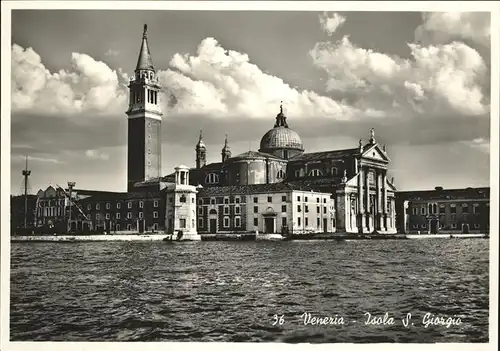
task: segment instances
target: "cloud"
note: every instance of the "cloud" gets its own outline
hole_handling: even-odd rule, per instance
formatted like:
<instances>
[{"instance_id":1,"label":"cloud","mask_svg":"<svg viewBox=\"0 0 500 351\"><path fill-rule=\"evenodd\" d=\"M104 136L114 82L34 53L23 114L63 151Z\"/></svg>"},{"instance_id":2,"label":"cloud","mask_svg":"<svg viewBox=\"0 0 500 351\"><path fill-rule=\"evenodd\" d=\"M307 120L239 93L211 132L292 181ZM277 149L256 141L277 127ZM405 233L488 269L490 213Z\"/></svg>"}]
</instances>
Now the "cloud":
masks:
<instances>
[{"instance_id":1,"label":"cloud","mask_svg":"<svg viewBox=\"0 0 500 351\"><path fill-rule=\"evenodd\" d=\"M107 154L95 149L90 149L85 151L85 156L91 159L106 160L110 159L109 158L109 154L108 156Z\"/></svg>"},{"instance_id":2,"label":"cloud","mask_svg":"<svg viewBox=\"0 0 500 351\"><path fill-rule=\"evenodd\" d=\"M424 23L417 28L415 32L415 37L416 41L424 45L435 44L443 44L455 40L469 40L480 45L490 47L491 25L491 17L489 12L436 12L434 13L423 13L422 18Z\"/></svg>"},{"instance_id":3,"label":"cloud","mask_svg":"<svg viewBox=\"0 0 500 351\"><path fill-rule=\"evenodd\" d=\"M85 54L71 53L71 64L72 68L70 71L62 70L53 74L44 66L39 55L31 48L25 49L15 43L12 47L12 72L11 76L12 96L12 110L15 111L35 109L47 113L61 113L74 114L86 112L101 113L125 109L127 97L125 82L125 76L118 72L109 68L105 63L96 60Z\"/></svg>"},{"instance_id":4,"label":"cloud","mask_svg":"<svg viewBox=\"0 0 500 351\"><path fill-rule=\"evenodd\" d=\"M198 47L196 55L182 54L178 53L174 55L170 62L171 69L159 72L159 78L166 91L172 98L168 100L170 104L164 107L175 113L205 113L216 117L239 116L246 116L254 118L267 118L277 113L280 101L284 101L285 107L296 116L304 117L309 116L323 116L339 120L355 118L360 112L343 103L307 90L300 90L292 87L279 78L263 72L259 67L251 63L247 54L225 49L213 38L205 38Z\"/></svg>"},{"instance_id":5,"label":"cloud","mask_svg":"<svg viewBox=\"0 0 500 351\"><path fill-rule=\"evenodd\" d=\"M28 158L28 162L30 163L34 161L34 162L51 163L57 164L62 163L61 161L55 158L49 157L30 156ZM17 155L13 157L13 161L14 160L25 162L26 160L25 156L19 155Z\"/></svg>"},{"instance_id":6,"label":"cloud","mask_svg":"<svg viewBox=\"0 0 500 351\"><path fill-rule=\"evenodd\" d=\"M331 35L341 26L343 25L345 21L345 17L342 16L336 13L334 13L332 17L328 17L328 13L327 12L323 12L319 17L319 22L321 25L321 29L330 36Z\"/></svg>"},{"instance_id":7,"label":"cloud","mask_svg":"<svg viewBox=\"0 0 500 351\"><path fill-rule=\"evenodd\" d=\"M336 42L319 42L309 51L315 65L326 72L328 78L326 82L326 90L347 95L355 109L366 111L371 108L386 116L399 116L403 118L434 118L451 115L476 117L488 115L489 111L489 100L484 91L488 81L488 69L481 55L474 49L461 42L456 41L446 44L424 46L412 43L408 44L411 51L411 59L405 59L359 47L352 43L347 35Z\"/></svg>"},{"instance_id":8,"label":"cloud","mask_svg":"<svg viewBox=\"0 0 500 351\"><path fill-rule=\"evenodd\" d=\"M341 26L342 26L346 19L342 16L337 14L338 13L334 13L332 17L329 17L327 12L323 12L325 13L319 15L319 18L320 24L324 32L325 32L330 36Z\"/></svg>"},{"instance_id":9,"label":"cloud","mask_svg":"<svg viewBox=\"0 0 500 351\"><path fill-rule=\"evenodd\" d=\"M485 153L490 153L490 141L485 139L486 138L476 138L470 141L464 141L463 143L468 146L475 149L479 150Z\"/></svg>"},{"instance_id":10,"label":"cloud","mask_svg":"<svg viewBox=\"0 0 500 351\"><path fill-rule=\"evenodd\" d=\"M107 50L104 55L109 57L113 57L118 56L120 52L117 50L111 49L111 48Z\"/></svg>"}]
</instances>

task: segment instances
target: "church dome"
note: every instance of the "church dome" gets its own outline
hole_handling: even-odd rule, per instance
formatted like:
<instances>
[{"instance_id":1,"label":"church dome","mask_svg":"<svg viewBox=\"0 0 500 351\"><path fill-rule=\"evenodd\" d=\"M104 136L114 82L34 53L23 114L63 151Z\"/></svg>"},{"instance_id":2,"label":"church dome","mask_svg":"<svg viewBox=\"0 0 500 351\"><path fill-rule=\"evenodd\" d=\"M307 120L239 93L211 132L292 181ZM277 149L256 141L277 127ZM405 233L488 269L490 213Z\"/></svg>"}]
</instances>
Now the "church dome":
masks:
<instances>
[{"instance_id":1,"label":"church dome","mask_svg":"<svg viewBox=\"0 0 500 351\"><path fill-rule=\"evenodd\" d=\"M271 152L274 150L287 149L292 150L303 151L304 150L302 142L298 133L288 127L286 119L287 118L284 114L282 105L281 104L279 113L276 117L276 122L273 129L269 130L262 138L260 144L260 152Z\"/></svg>"},{"instance_id":2,"label":"church dome","mask_svg":"<svg viewBox=\"0 0 500 351\"><path fill-rule=\"evenodd\" d=\"M282 126L278 126L268 131L262 138L260 144L260 150L265 151L275 149L288 149L303 150L303 145L299 136L298 133L287 127Z\"/></svg>"}]
</instances>

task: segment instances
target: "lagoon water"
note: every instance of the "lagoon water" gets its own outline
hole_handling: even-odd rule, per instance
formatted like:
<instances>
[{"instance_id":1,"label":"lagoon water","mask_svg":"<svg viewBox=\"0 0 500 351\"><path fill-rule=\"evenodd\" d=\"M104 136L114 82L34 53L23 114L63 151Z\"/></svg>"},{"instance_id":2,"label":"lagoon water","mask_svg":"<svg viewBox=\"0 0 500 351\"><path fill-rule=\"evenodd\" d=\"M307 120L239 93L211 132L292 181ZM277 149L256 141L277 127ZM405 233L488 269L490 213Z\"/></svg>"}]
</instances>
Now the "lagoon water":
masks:
<instances>
[{"instance_id":1,"label":"lagoon water","mask_svg":"<svg viewBox=\"0 0 500 351\"><path fill-rule=\"evenodd\" d=\"M11 243L10 340L17 341L212 341L315 343L334 342L363 343L396 342L430 343L437 342L488 342L489 280L489 240L431 239L427 240L272 242L200 242L173 244L155 242ZM331 317L328 321L343 320L345 324L305 325L303 315L306 311L315 317ZM394 325L365 325L365 311L372 315L394 319ZM433 317L453 318L455 325L422 325L426 313ZM411 321L406 328L400 320L411 312Z\"/></svg>"}]
</instances>

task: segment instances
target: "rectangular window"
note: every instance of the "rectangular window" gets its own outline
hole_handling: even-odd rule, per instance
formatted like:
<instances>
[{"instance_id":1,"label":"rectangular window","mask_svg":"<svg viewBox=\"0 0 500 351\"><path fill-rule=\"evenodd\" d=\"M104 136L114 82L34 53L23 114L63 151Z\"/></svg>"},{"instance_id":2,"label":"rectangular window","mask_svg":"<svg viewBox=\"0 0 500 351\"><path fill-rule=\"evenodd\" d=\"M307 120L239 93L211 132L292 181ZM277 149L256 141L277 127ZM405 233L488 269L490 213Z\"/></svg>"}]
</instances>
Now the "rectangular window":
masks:
<instances>
[{"instance_id":1,"label":"rectangular window","mask_svg":"<svg viewBox=\"0 0 500 351\"><path fill-rule=\"evenodd\" d=\"M120 214L118 211L115 216L116 219L120 219Z\"/></svg>"},{"instance_id":2,"label":"rectangular window","mask_svg":"<svg viewBox=\"0 0 500 351\"><path fill-rule=\"evenodd\" d=\"M443 206L442 208L440 205L439 210L439 214L445 214L445 207Z\"/></svg>"},{"instance_id":3,"label":"rectangular window","mask_svg":"<svg viewBox=\"0 0 500 351\"><path fill-rule=\"evenodd\" d=\"M425 211L426 213L425 209L426 211L425 207L421 207L421 215L425 215Z\"/></svg>"},{"instance_id":4,"label":"rectangular window","mask_svg":"<svg viewBox=\"0 0 500 351\"><path fill-rule=\"evenodd\" d=\"M238 204L240 203L240 198L241 197L237 196L235 198L235 203Z\"/></svg>"},{"instance_id":5,"label":"rectangular window","mask_svg":"<svg viewBox=\"0 0 500 351\"><path fill-rule=\"evenodd\" d=\"M241 221L240 217L235 217L235 227L240 227L241 225Z\"/></svg>"},{"instance_id":6,"label":"rectangular window","mask_svg":"<svg viewBox=\"0 0 500 351\"><path fill-rule=\"evenodd\" d=\"M211 198L210 200L210 204L214 205L215 203L216 205L216 201L215 198Z\"/></svg>"},{"instance_id":7,"label":"rectangular window","mask_svg":"<svg viewBox=\"0 0 500 351\"><path fill-rule=\"evenodd\" d=\"M258 206L254 206L254 213L258 213Z\"/></svg>"},{"instance_id":8,"label":"rectangular window","mask_svg":"<svg viewBox=\"0 0 500 351\"><path fill-rule=\"evenodd\" d=\"M200 207L198 209L198 215L203 215L203 209L204 208Z\"/></svg>"},{"instance_id":9,"label":"rectangular window","mask_svg":"<svg viewBox=\"0 0 500 351\"><path fill-rule=\"evenodd\" d=\"M186 228L186 219L182 218L178 221L180 221L180 228Z\"/></svg>"},{"instance_id":10,"label":"rectangular window","mask_svg":"<svg viewBox=\"0 0 500 351\"><path fill-rule=\"evenodd\" d=\"M297 196L297 201L301 201L301 200L300 196Z\"/></svg>"},{"instance_id":11,"label":"rectangular window","mask_svg":"<svg viewBox=\"0 0 500 351\"><path fill-rule=\"evenodd\" d=\"M326 203L326 198L324 198L323 201L323 203Z\"/></svg>"},{"instance_id":12,"label":"rectangular window","mask_svg":"<svg viewBox=\"0 0 500 351\"><path fill-rule=\"evenodd\" d=\"M462 213L467 214L469 213L469 208L468 204L464 204L462 207Z\"/></svg>"},{"instance_id":13,"label":"rectangular window","mask_svg":"<svg viewBox=\"0 0 500 351\"><path fill-rule=\"evenodd\" d=\"M286 226L287 224L287 218L286 217L282 217L282 226Z\"/></svg>"},{"instance_id":14,"label":"rectangular window","mask_svg":"<svg viewBox=\"0 0 500 351\"><path fill-rule=\"evenodd\" d=\"M132 202L129 201L128 204L128 208L131 209L132 207Z\"/></svg>"},{"instance_id":15,"label":"rectangular window","mask_svg":"<svg viewBox=\"0 0 500 351\"><path fill-rule=\"evenodd\" d=\"M305 226L308 226L308 217L305 217Z\"/></svg>"},{"instance_id":16,"label":"rectangular window","mask_svg":"<svg viewBox=\"0 0 500 351\"><path fill-rule=\"evenodd\" d=\"M203 227L203 218L198 218L198 225L200 228Z\"/></svg>"},{"instance_id":17,"label":"rectangular window","mask_svg":"<svg viewBox=\"0 0 500 351\"><path fill-rule=\"evenodd\" d=\"M229 204L229 198L224 198L224 204Z\"/></svg>"},{"instance_id":18,"label":"rectangular window","mask_svg":"<svg viewBox=\"0 0 500 351\"><path fill-rule=\"evenodd\" d=\"M157 208L158 206L158 202L156 199L154 202L154 207Z\"/></svg>"},{"instance_id":19,"label":"rectangular window","mask_svg":"<svg viewBox=\"0 0 500 351\"><path fill-rule=\"evenodd\" d=\"M287 206L286 205L282 205L281 211L284 212L288 211L287 210Z\"/></svg>"},{"instance_id":20,"label":"rectangular window","mask_svg":"<svg viewBox=\"0 0 500 351\"><path fill-rule=\"evenodd\" d=\"M96 204L96 210L100 210L100 204Z\"/></svg>"},{"instance_id":21,"label":"rectangular window","mask_svg":"<svg viewBox=\"0 0 500 351\"><path fill-rule=\"evenodd\" d=\"M258 197L254 197L253 200L254 203L258 203Z\"/></svg>"},{"instance_id":22,"label":"rectangular window","mask_svg":"<svg viewBox=\"0 0 500 351\"><path fill-rule=\"evenodd\" d=\"M298 226L301 226L301 219L299 216L297 219Z\"/></svg>"},{"instance_id":23,"label":"rectangular window","mask_svg":"<svg viewBox=\"0 0 500 351\"><path fill-rule=\"evenodd\" d=\"M127 226L127 230L131 230L131 224L128 224Z\"/></svg>"},{"instance_id":24,"label":"rectangular window","mask_svg":"<svg viewBox=\"0 0 500 351\"><path fill-rule=\"evenodd\" d=\"M317 206L317 213L320 213L320 206Z\"/></svg>"},{"instance_id":25,"label":"rectangular window","mask_svg":"<svg viewBox=\"0 0 500 351\"><path fill-rule=\"evenodd\" d=\"M282 195L282 202L286 202L286 200L287 198L285 194L283 197Z\"/></svg>"},{"instance_id":26,"label":"rectangular window","mask_svg":"<svg viewBox=\"0 0 500 351\"><path fill-rule=\"evenodd\" d=\"M240 206L235 206L235 214L240 214Z\"/></svg>"},{"instance_id":27,"label":"rectangular window","mask_svg":"<svg viewBox=\"0 0 500 351\"><path fill-rule=\"evenodd\" d=\"M130 219L132 218L132 213L130 212L127 213L127 218Z\"/></svg>"},{"instance_id":28,"label":"rectangular window","mask_svg":"<svg viewBox=\"0 0 500 351\"><path fill-rule=\"evenodd\" d=\"M418 213L418 209L415 207L412 208L412 213L413 215L417 215Z\"/></svg>"},{"instance_id":29,"label":"rectangular window","mask_svg":"<svg viewBox=\"0 0 500 351\"><path fill-rule=\"evenodd\" d=\"M270 204L272 201L272 196L268 196L267 199L267 200Z\"/></svg>"},{"instance_id":30,"label":"rectangular window","mask_svg":"<svg viewBox=\"0 0 500 351\"><path fill-rule=\"evenodd\" d=\"M320 218L317 218L317 228L320 228Z\"/></svg>"},{"instance_id":31,"label":"rectangular window","mask_svg":"<svg viewBox=\"0 0 500 351\"><path fill-rule=\"evenodd\" d=\"M327 208L325 207L323 207L323 213L326 214L327 212Z\"/></svg>"},{"instance_id":32,"label":"rectangular window","mask_svg":"<svg viewBox=\"0 0 500 351\"><path fill-rule=\"evenodd\" d=\"M203 205L203 199L199 199L198 202L199 205Z\"/></svg>"},{"instance_id":33,"label":"rectangular window","mask_svg":"<svg viewBox=\"0 0 500 351\"><path fill-rule=\"evenodd\" d=\"M159 212L155 211L153 213L153 218L158 218L158 213Z\"/></svg>"},{"instance_id":34,"label":"rectangular window","mask_svg":"<svg viewBox=\"0 0 500 351\"><path fill-rule=\"evenodd\" d=\"M254 226L258 226L258 218L254 218Z\"/></svg>"},{"instance_id":35,"label":"rectangular window","mask_svg":"<svg viewBox=\"0 0 500 351\"><path fill-rule=\"evenodd\" d=\"M110 203L106 203L106 209L110 209Z\"/></svg>"},{"instance_id":36,"label":"rectangular window","mask_svg":"<svg viewBox=\"0 0 500 351\"><path fill-rule=\"evenodd\" d=\"M321 202L320 201L319 196L317 199L317 203Z\"/></svg>"},{"instance_id":37,"label":"rectangular window","mask_svg":"<svg viewBox=\"0 0 500 351\"><path fill-rule=\"evenodd\" d=\"M110 218L110 214L108 213L106 213L105 217L108 221Z\"/></svg>"},{"instance_id":38,"label":"rectangular window","mask_svg":"<svg viewBox=\"0 0 500 351\"><path fill-rule=\"evenodd\" d=\"M117 202L116 207L117 209L121 209L121 203L119 202Z\"/></svg>"},{"instance_id":39,"label":"rectangular window","mask_svg":"<svg viewBox=\"0 0 500 351\"><path fill-rule=\"evenodd\" d=\"M142 220L143 216L143 212L139 212L139 218L141 218Z\"/></svg>"},{"instance_id":40,"label":"rectangular window","mask_svg":"<svg viewBox=\"0 0 500 351\"><path fill-rule=\"evenodd\" d=\"M158 224L156 223L153 224L153 229L154 231L158 230Z\"/></svg>"},{"instance_id":41,"label":"rectangular window","mask_svg":"<svg viewBox=\"0 0 500 351\"><path fill-rule=\"evenodd\" d=\"M100 219L100 215L98 212L96 215L96 220L99 220Z\"/></svg>"},{"instance_id":42,"label":"rectangular window","mask_svg":"<svg viewBox=\"0 0 500 351\"><path fill-rule=\"evenodd\" d=\"M456 214L457 210L456 212L456 207L455 205L451 205L450 210L450 211L452 214Z\"/></svg>"},{"instance_id":43,"label":"rectangular window","mask_svg":"<svg viewBox=\"0 0 500 351\"><path fill-rule=\"evenodd\" d=\"M304 200L304 202L308 202L308 197L305 197Z\"/></svg>"},{"instance_id":44,"label":"rectangular window","mask_svg":"<svg viewBox=\"0 0 500 351\"><path fill-rule=\"evenodd\" d=\"M227 227L225 228L229 227L229 217L224 217L224 227Z\"/></svg>"},{"instance_id":45,"label":"rectangular window","mask_svg":"<svg viewBox=\"0 0 500 351\"><path fill-rule=\"evenodd\" d=\"M227 215L229 214L229 206L224 206L224 214Z\"/></svg>"},{"instance_id":46,"label":"rectangular window","mask_svg":"<svg viewBox=\"0 0 500 351\"><path fill-rule=\"evenodd\" d=\"M305 212L308 213L309 212L308 207L306 204L305 208Z\"/></svg>"},{"instance_id":47,"label":"rectangular window","mask_svg":"<svg viewBox=\"0 0 500 351\"><path fill-rule=\"evenodd\" d=\"M118 231L120 231L120 224L116 224L115 230Z\"/></svg>"},{"instance_id":48,"label":"rectangular window","mask_svg":"<svg viewBox=\"0 0 500 351\"><path fill-rule=\"evenodd\" d=\"M297 211L300 212L301 212L301 205L297 205Z\"/></svg>"}]
</instances>

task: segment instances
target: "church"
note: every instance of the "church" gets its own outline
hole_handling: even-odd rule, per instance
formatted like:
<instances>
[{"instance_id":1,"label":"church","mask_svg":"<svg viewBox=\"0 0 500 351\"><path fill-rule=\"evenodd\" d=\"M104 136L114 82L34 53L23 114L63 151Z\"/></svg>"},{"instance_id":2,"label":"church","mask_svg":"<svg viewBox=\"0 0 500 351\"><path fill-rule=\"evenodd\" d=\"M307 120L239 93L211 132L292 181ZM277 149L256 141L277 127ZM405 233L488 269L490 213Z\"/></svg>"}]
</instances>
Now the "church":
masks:
<instances>
[{"instance_id":1,"label":"church","mask_svg":"<svg viewBox=\"0 0 500 351\"><path fill-rule=\"evenodd\" d=\"M158 232L173 233L179 230L193 235L213 233L261 232L270 233L396 233L395 212L395 185L388 177L390 160L385 147L376 141L375 130L371 130L367 141L359 140L359 144L349 149L307 153L298 132L292 129L281 105L271 129L261 138L259 149L233 156L227 137L221 151L220 162L206 163L208 151L201 131L194 152L195 167L178 166L173 174L162 175L162 121L164 117L160 105L161 89L148 45L147 26L145 26L135 73L129 85L127 163L127 192L111 192L56 188L52 187L38 192L37 208L35 212L37 226L66 221L68 231L145 232ZM52 203L62 208L54 209Z\"/></svg>"}]
</instances>

